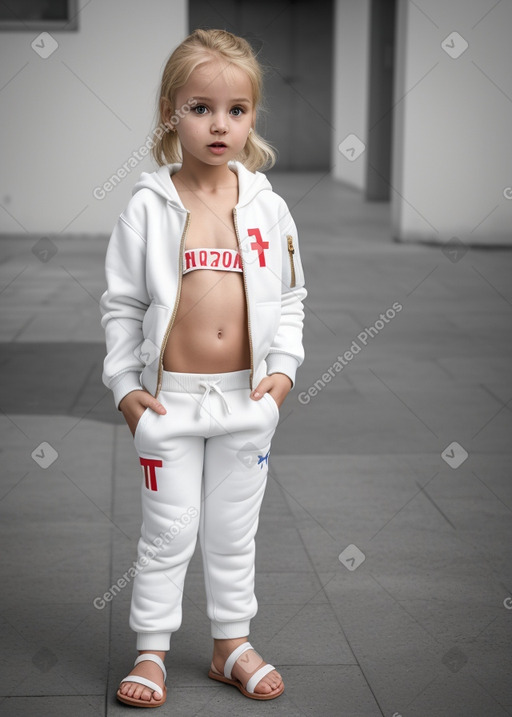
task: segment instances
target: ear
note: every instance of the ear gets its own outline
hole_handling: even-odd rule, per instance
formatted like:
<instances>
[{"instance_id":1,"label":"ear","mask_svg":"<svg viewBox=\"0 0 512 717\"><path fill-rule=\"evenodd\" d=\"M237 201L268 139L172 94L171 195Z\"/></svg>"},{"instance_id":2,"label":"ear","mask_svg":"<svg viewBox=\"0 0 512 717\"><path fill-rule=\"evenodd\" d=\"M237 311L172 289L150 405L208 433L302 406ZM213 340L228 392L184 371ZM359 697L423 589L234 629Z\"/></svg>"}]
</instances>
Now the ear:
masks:
<instances>
[{"instance_id":1,"label":"ear","mask_svg":"<svg viewBox=\"0 0 512 717\"><path fill-rule=\"evenodd\" d=\"M173 116L173 109L170 101L167 98L163 97L160 100L160 111L163 122L171 128L171 120Z\"/></svg>"}]
</instances>

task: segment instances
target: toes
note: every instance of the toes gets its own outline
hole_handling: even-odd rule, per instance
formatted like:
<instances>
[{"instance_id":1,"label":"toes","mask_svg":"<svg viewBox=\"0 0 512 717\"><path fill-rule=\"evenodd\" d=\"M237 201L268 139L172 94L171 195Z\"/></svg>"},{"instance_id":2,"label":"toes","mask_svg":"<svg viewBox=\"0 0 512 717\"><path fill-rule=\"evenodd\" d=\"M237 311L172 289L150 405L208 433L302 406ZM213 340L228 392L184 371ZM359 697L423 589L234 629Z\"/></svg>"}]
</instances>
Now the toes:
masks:
<instances>
[{"instance_id":1,"label":"toes","mask_svg":"<svg viewBox=\"0 0 512 717\"><path fill-rule=\"evenodd\" d=\"M123 694L129 697L133 697L137 686L136 683L129 682L125 682L122 687L121 690L122 694Z\"/></svg>"},{"instance_id":2,"label":"toes","mask_svg":"<svg viewBox=\"0 0 512 717\"><path fill-rule=\"evenodd\" d=\"M142 699L144 700L151 701L151 700L154 696L156 700L156 695L159 694L151 690L152 689L145 688L142 695Z\"/></svg>"},{"instance_id":3,"label":"toes","mask_svg":"<svg viewBox=\"0 0 512 717\"><path fill-rule=\"evenodd\" d=\"M272 688L268 682L267 683L265 679L262 679L257 685L254 689L256 693L265 694L269 694L272 690Z\"/></svg>"},{"instance_id":4,"label":"toes","mask_svg":"<svg viewBox=\"0 0 512 717\"><path fill-rule=\"evenodd\" d=\"M255 688L255 692L262 694L268 694L278 689L281 685L282 681L281 676L277 671L273 671L263 678L258 684Z\"/></svg>"},{"instance_id":5,"label":"toes","mask_svg":"<svg viewBox=\"0 0 512 717\"><path fill-rule=\"evenodd\" d=\"M132 696L136 699L144 699L143 694L147 691L145 687L141 685L136 685Z\"/></svg>"},{"instance_id":6,"label":"toes","mask_svg":"<svg viewBox=\"0 0 512 717\"><path fill-rule=\"evenodd\" d=\"M135 692L134 697L143 701L150 701L155 693L149 688L144 686L140 686Z\"/></svg>"},{"instance_id":7,"label":"toes","mask_svg":"<svg viewBox=\"0 0 512 717\"><path fill-rule=\"evenodd\" d=\"M280 674L276 671L274 671L269 674L270 679L273 684L275 688L279 687L282 682L282 678Z\"/></svg>"},{"instance_id":8,"label":"toes","mask_svg":"<svg viewBox=\"0 0 512 717\"><path fill-rule=\"evenodd\" d=\"M137 699L140 699L144 701L149 701L151 698L151 693L146 687L142 687L140 690L138 696L137 694Z\"/></svg>"},{"instance_id":9,"label":"toes","mask_svg":"<svg viewBox=\"0 0 512 717\"><path fill-rule=\"evenodd\" d=\"M152 697L156 700L161 700L163 696L138 683L129 682L121 683L120 690L121 694L132 698L150 702Z\"/></svg>"},{"instance_id":10,"label":"toes","mask_svg":"<svg viewBox=\"0 0 512 717\"><path fill-rule=\"evenodd\" d=\"M124 694L129 697L133 697L136 688L136 684L134 683L125 683L126 687L126 692L125 690Z\"/></svg>"},{"instance_id":11,"label":"toes","mask_svg":"<svg viewBox=\"0 0 512 717\"><path fill-rule=\"evenodd\" d=\"M137 686L136 683L124 683L127 684L127 690L125 694L130 697L133 697Z\"/></svg>"}]
</instances>

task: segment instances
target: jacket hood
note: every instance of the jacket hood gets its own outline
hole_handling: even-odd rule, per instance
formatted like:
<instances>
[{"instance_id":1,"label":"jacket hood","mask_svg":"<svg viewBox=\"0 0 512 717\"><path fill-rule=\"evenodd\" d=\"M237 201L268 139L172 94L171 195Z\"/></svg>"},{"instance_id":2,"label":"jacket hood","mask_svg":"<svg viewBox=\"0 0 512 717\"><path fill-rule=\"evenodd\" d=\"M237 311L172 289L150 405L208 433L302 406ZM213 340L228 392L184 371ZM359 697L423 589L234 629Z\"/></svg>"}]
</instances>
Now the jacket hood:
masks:
<instances>
[{"instance_id":1,"label":"jacket hood","mask_svg":"<svg viewBox=\"0 0 512 717\"><path fill-rule=\"evenodd\" d=\"M149 189L157 194L182 211L186 210L172 181L170 175L175 173L182 167L180 163L160 166L155 172L143 172L133 189L132 195L143 189ZM264 174L259 172L251 172L241 163L237 161L230 161L227 166L238 175L239 197L236 207L241 207L249 203L259 192L267 190L272 191L272 186Z\"/></svg>"}]
</instances>

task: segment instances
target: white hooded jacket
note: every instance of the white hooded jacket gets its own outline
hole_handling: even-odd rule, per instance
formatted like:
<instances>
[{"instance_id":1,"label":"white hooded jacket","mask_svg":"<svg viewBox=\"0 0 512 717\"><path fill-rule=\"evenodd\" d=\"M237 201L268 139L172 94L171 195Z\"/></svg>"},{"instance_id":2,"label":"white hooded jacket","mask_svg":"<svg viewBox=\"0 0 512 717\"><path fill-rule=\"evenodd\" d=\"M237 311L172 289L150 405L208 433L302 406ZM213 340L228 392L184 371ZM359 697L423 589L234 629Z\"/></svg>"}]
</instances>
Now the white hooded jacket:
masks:
<instances>
[{"instance_id":1,"label":"white hooded jacket","mask_svg":"<svg viewBox=\"0 0 512 717\"><path fill-rule=\"evenodd\" d=\"M101 324L105 330L107 351L102 378L105 385L113 391L116 407L128 392L144 388L157 398L161 385L164 349L175 318L180 297L183 268L183 256L190 213L183 205L170 177L181 165L165 165L151 173L142 173L127 208L120 216L109 241L105 264L107 287L100 300ZM248 328L251 357L251 388L255 387L264 376L278 372L286 374L294 384L296 370L305 357L302 344L303 302L306 295L295 224L283 199L276 194L264 174L247 170L241 163L232 161L228 166L238 174L239 198L233 214L242 265L248 315Z\"/></svg>"}]
</instances>

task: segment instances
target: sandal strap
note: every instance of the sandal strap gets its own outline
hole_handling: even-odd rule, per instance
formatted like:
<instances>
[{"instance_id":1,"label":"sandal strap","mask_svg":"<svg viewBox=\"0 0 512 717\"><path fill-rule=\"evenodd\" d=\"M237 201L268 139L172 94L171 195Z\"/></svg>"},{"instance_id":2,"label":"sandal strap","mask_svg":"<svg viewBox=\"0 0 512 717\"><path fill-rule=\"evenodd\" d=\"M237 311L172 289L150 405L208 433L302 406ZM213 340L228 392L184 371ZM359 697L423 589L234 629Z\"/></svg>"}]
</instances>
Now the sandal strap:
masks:
<instances>
[{"instance_id":1,"label":"sandal strap","mask_svg":"<svg viewBox=\"0 0 512 717\"><path fill-rule=\"evenodd\" d=\"M128 677L121 680L121 683L128 682L133 682L144 685L152 690L157 693L161 697L164 695L160 687L154 682L146 678L140 676L132 675Z\"/></svg>"},{"instance_id":2,"label":"sandal strap","mask_svg":"<svg viewBox=\"0 0 512 717\"><path fill-rule=\"evenodd\" d=\"M250 649L253 649L251 644L249 642L245 642L239 646L230 654L225 663L224 670L224 676L228 679L232 679L232 670L238 658L245 652Z\"/></svg>"},{"instance_id":3,"label":"sandal strap","mask_svg":"<svg viewBox=\"0 0 512 717\"><path fill-rule=\"evenodd\" d=\"M245 687L246 691L253 694L256 686L264 677L276 668L270 664L266 664L255 672L248 681Z\"/></svg>"},{"instance_id":4,"label":"sandal strap","mask_svg":"<svg viewBox=\"0 0 512 717\"><path fill-rule=\"evenodd\" d=\"M159 656L155 654L151 653L143 653L136 658L134 665L135 666L144 661L151 661L155 663L159 666L163 673L165 683L167 675L165 666L163 662ZM160 688L157 689L160 691Z\"/></svg>"}]
</instances>

